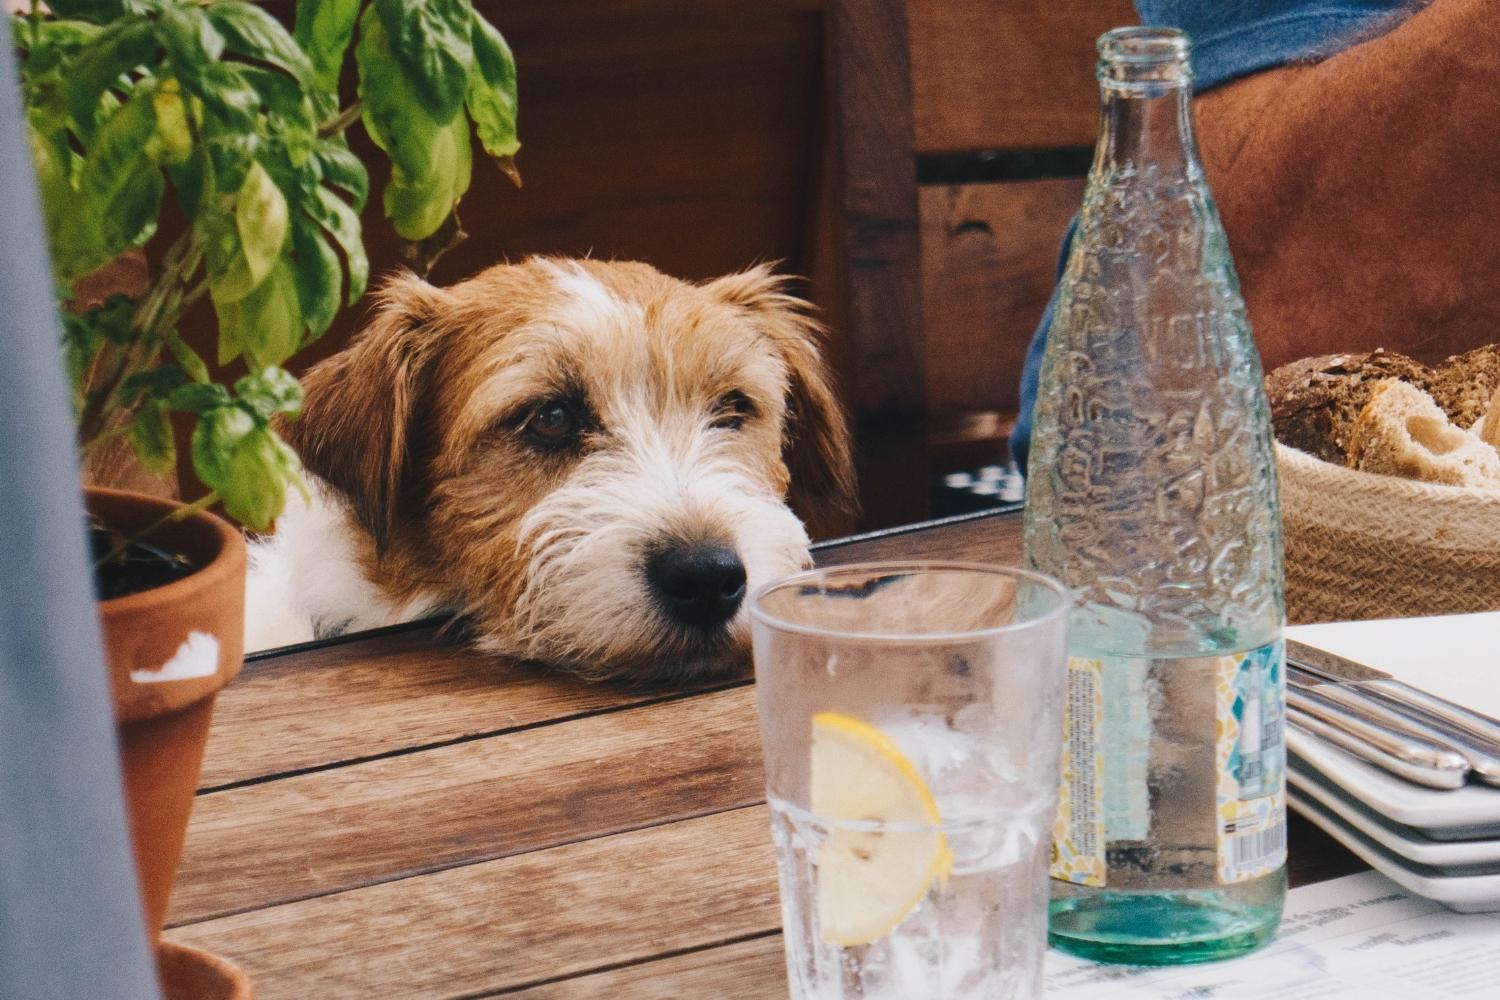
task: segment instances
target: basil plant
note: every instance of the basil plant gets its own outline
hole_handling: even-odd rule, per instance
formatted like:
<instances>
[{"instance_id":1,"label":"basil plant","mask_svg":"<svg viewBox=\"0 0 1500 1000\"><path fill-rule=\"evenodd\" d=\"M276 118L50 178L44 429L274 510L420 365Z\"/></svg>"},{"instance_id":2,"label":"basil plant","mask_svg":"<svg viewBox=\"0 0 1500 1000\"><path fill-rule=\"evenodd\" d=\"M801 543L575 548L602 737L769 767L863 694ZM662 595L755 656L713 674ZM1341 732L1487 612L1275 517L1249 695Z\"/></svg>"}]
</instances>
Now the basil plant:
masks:
<instances>
[{"instance_id":1,"label":"basil plant","mask_svg":"<svg viewBox=\"0 0 1500 1000\"><path fill-rule=\"evenodd\" d=\"M169 470L176 460L170 415L185 414L192 423L191 465L213 492L193 508L220 501L230 515L254 530L266 527L282 511L289 488L304 489L298 458L277 436L270 420L299 410L302 389L280 365L326 330L340 308L362 297L369 277L359 217L369 188L367 170L346 144L345 131L359 121L391 161L391 180L383 193L385 213L401 238L440 250L458 236L455 209L471 180L471 133L515 180L516 74L511 52L499 32L463 0L299 0L291 32L255 5L235 0L51 0L12 17L30 136L60 299L70 301L76 280L153 238L170 196L186 221L184 231L153 257L149 287L139 298L115 297L81 315L65 311L65 347L82 447L86 453L123 434L147 468ZM206 294L218 317L217 365L243 358L250 373L232 385L218 384L178 328L187 309ZM359 99L341 108L337 88L352 46Z\"/></svg>"}]
</instances>

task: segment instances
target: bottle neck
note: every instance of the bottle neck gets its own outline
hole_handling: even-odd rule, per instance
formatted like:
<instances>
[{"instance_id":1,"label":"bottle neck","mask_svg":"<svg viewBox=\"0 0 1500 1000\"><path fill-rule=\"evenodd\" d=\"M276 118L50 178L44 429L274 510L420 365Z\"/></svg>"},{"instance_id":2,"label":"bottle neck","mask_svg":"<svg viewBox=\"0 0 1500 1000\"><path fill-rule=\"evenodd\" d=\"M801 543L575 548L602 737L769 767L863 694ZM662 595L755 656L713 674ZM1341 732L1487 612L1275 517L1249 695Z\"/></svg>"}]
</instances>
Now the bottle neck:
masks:
<instances>
[{"instance_id":1,"label":"bottle neck","mask_svg":"<svg viewBox=\"0 0 1500 1000\"><path fill-rule=\"evenodd\" d=\"M1149 164L1163 180L1194 180L1200 172L1191 116L1189 83L1164 84L1145 88L1120 86L1102 79L1100 129L1093 169L1096 174L1136 173Z\"/></svg>"},{"instance_id":2,"label":"bottle neck","mask_svg":"<svg viewBox=\"0 0 1500 1000\"><path fill-rule=\"evenodd\" d=\"M1097 174L1144 173L1149 166L1154 175L1164 180L1195 180L1200 173L1193 134L1190 104L1192 87L1191 46L1187 35L1175 29L1144 26L1116 29L1100 37L1096 76L1100 84L1102 108L1094 169Z\"/></svg>"}]
</instances>

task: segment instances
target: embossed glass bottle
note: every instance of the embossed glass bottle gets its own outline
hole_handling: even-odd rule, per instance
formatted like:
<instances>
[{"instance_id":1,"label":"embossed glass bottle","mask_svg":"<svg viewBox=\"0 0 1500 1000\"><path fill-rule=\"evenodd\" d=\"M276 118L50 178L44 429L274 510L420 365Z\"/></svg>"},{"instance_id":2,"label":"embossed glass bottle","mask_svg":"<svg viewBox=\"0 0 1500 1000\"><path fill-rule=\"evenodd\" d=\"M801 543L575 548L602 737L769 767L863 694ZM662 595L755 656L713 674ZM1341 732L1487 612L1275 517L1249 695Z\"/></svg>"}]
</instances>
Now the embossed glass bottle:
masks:
<instances>
[{"instance_id":1,"label":"embossed glass bottle","mask_svg":"<svg viewBox=\"0 0 1500 1000\"><path fill-rule=\"evenodd\" d=\"M1279 921L1285 894L1284 676L1281 541L1269 420L1259 365L1225 237L1197 155L1190 114L1191 74L1187 36L1169 29L1129 28L1100 38L1101 129L1074 243L1058 290L1036 405L1026 512L1026 551L1030 564L1074 587L1062 804L1054 836L1051 941L1066 950L1099 960L1155 964L1195 962L1241 954L1268 940Z\"/></svg>"}]
</instances>

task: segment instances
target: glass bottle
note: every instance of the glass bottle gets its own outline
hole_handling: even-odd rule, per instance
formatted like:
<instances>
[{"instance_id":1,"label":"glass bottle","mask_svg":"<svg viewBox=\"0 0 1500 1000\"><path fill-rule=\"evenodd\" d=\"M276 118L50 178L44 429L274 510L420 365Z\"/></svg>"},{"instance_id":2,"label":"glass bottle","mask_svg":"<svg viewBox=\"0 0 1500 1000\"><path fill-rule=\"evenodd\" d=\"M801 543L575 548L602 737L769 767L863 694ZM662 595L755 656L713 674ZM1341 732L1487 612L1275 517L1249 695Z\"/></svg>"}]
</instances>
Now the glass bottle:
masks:
<instances>
[{"instance_id":1,"label":"glass bottle","mask_svg":"<svg viewBox=\"0 0 1500 1000\"><path fill-rule=\"evenodd\" d=\"M1072 248L1059 286L1036 402L1026 513L1028 563L1073 587L1063 799L1054 838L1050 938L1056 947L1097 960L1149 964L1187 963L1239 955L1268 940L1279 922L1286 892L1282 555L1272 442L1260 367L1224 234L1199 161L1191 123L1189 40L1176 30L1142 27L1111 31L1099 41L1102 114L1097 147Z\"/></svg>"}]
</instances>

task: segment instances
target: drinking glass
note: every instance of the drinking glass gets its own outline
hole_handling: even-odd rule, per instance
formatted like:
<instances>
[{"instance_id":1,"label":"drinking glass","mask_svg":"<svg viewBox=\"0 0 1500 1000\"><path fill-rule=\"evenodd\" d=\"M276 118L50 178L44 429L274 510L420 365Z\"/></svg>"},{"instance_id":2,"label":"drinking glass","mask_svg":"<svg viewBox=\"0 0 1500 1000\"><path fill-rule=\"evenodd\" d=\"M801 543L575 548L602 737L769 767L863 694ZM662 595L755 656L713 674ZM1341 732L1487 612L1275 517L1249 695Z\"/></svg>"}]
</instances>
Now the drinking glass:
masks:
<instances>
[{"instance_id":1,"label":"drinking glass","mask_svg":"<svg viewBox=\"0 0 1500 1000\"><path fill-rule=\"evenodd\" d=\"M792 1000L920 1000L961 997L1014 998L1039 996L1047 927L1049 849L1058 796L1068 591L1040 573L974 564L920 562L863 564L810 571L767 585L752 597L750 611L771 820L778 858L785 944Z\"/></svg>"}]
</instances>

